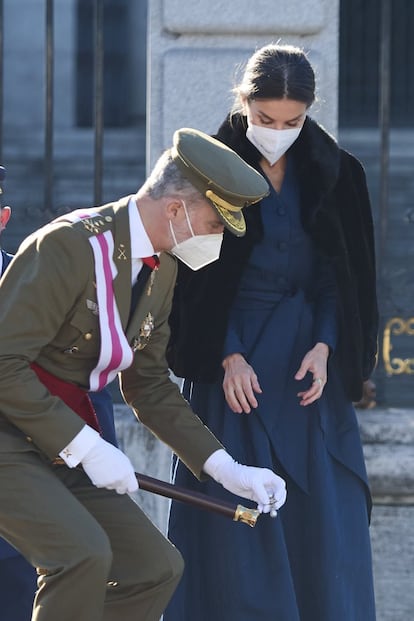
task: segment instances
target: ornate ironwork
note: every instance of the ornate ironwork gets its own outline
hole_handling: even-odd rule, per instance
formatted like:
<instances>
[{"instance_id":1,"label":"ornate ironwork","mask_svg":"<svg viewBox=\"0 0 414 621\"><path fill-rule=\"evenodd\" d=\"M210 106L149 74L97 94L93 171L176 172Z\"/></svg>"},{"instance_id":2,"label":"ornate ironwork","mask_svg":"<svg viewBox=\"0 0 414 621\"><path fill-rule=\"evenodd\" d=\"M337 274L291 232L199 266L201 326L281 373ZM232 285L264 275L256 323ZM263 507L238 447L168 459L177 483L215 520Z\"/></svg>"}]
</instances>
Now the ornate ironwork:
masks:
<instances>
[{"instance_id":1,"label":"ornate ironwork","mask_svg":"<svg viewBox=\"0 0 414 621\"><path fill-rule=\"evenodd\" d=\"M391 352L393 349L392 336L399 336L405 334L410 336L414 336L414 317L406 319L399 317L393 317L387 321L383 335L383 358L385 370L388 375L414 374L414 358L391 357Z\"/></svg>"}]
</instances>

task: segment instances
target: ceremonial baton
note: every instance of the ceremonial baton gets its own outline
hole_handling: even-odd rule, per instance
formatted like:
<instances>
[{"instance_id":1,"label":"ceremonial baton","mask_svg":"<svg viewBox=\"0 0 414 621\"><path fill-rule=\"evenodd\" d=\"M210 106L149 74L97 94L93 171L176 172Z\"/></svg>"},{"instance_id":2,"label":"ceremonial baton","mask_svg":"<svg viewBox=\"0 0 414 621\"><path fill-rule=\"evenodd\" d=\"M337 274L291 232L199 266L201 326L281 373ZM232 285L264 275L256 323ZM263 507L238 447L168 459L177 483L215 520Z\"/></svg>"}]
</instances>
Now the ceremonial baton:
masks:
<instances>
[{"instance_id":1,"label":"ceremonial baton","mask_svg":"<svg viewBox=\"0 0 414 621\"><path fill-rule=\"evenodd\" d=\"M147 491L172 499L189 504L201 509L211 511L253 527L255 526L257 519L260 514L258 510L245 507L241 505L235 506L229 502L219 499L210 497L205 494L174 485L161 480L144 475L140 473L135 473L140 489Z\"/></svg>"}]
</instances>

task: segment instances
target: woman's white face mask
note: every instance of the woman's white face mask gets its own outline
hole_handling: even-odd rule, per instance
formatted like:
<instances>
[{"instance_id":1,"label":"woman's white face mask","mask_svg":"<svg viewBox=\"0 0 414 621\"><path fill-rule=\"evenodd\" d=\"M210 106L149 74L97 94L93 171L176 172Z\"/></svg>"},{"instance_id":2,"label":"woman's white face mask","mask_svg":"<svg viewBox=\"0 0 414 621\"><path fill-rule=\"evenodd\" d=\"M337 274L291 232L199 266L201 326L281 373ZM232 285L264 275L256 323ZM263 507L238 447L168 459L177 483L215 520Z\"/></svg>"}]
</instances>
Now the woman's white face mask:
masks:
<instances>
[{"instance_id":1,"label":"woman's white face mask","mask_svg":"<svg viewBox=\"0 0 414 621\"><path fill-rule=\"evenodd\" d=\"M248 118L248 128L246 132L246 136L252 144L256 147L271 166L276 163L295 141L299 135L302 127L281 130L252 124Z\"/></svg>"},{"instance_id":2,"label":"woman's white face mask","mask_svg":"<svg viewBox=\"0 0 414 621\"><path fill-rule=\"evenodd\" d=\"M174 232L171 220L169 222L171 234L175 244L170 252L178 258L190 268L195 271L215 261L219 258L223 237L223 233L217 234L195 235L190 221L185 203L183 203L187 223L192 236L188 239L178 243Z\"/></svg>"}]
</instances>

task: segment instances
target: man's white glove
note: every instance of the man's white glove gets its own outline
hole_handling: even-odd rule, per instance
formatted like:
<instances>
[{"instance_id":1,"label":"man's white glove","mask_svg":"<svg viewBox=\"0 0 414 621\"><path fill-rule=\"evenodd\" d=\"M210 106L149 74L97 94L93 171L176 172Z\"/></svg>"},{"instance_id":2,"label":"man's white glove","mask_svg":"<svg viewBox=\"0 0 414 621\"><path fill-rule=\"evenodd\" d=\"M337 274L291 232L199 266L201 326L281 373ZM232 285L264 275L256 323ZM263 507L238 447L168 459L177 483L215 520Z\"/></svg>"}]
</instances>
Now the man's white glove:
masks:
<instances>
[{"instance_id":1,"label":"man's white glove","mask_svg":"<svg viewBox=\"0 0 414 621\"><path fill-rule=\"evenodd\" d=\"M224 488L236 495L252 500L258 504L258 510L262 513L267 513L279 509L284 503L286 499L286 488L285 481L269 469L257 467L248 466L237 463L225 450L219 449L212 454L206 461L202 469L216 481L222 484Z\"/></svg>"},{"instance_id":2,"label":"man's white glove","mask_svg":"<svg viewBox=\"0 0 414 621\"><path fill-rule=\"evenodd\" d=\"M81 463L85 472L95 486L101 488L113 489L120 494L135 492L138 488L138 484L132 464L126 455L120 450L98 436L97 441L81 460Z\"/></svg>"}]
</instances>

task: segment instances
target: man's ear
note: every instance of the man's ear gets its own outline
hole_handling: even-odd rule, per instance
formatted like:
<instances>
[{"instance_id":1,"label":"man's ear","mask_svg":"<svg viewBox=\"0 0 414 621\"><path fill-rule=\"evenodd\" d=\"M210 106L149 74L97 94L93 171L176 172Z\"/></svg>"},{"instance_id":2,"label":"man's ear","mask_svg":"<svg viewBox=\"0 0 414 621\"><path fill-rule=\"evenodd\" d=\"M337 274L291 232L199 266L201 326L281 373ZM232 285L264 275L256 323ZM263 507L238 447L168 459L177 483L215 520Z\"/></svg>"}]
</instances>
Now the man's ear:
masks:
<instances>
[{"instance_id":1,"label":"man's ear","mask_svg":"<svg viewBox=\"0 0 414 621\"><path fill-rule=\"evenodd\" d=\"M169 220L173 220L180 217L183 210L183 205L181 201L175 198L171 197L166 199L165 209L167 216Z\"/></svg>"},{"instance_id":2,"label":"man's ear","mask_svg":"<svg viewBox=\"0 0 414 621\"><path fill-rule=\"evenodd\" d=\"M11 216L11 209L8 205L4 207L0 208L0 231L5 229L8 222Z\"/></svg>"}]
</instances>

